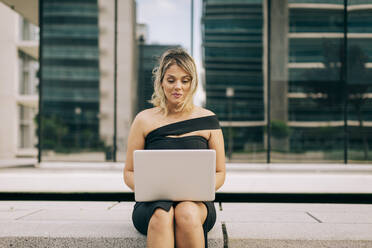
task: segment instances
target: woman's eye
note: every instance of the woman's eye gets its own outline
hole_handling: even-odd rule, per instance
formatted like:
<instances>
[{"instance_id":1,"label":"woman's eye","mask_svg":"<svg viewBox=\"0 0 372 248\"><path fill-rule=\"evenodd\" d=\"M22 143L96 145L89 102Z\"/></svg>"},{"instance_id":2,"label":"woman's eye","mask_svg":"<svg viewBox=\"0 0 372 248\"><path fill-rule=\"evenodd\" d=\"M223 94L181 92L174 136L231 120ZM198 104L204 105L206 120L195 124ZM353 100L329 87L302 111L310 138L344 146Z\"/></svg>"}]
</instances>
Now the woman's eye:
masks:
<instances>
[{"instance_id":1,"label":"woman's eye","mask_svg":"<svg viewBox=\"0 0 372 248\"><path fill-rule=\"evenodd\" d=\"M168 79L169 84L170 83L173 83L175 81L171 79Z\"/></svg>"}]
</instances>

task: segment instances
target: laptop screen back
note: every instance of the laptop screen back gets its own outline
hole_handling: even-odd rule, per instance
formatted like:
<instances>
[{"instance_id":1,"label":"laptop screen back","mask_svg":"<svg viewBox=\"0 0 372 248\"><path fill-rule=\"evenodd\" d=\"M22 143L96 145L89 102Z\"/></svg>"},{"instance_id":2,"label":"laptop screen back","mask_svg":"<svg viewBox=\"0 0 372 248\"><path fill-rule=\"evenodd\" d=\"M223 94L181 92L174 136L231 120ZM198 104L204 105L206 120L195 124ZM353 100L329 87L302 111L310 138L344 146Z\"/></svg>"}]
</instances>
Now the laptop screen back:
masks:
<instances>
[{"instance_id":1,"label":"laptop screen back","mask_svg":"<svg viewBox=\"0 0 372 248\"><path fill-rule=\"evenodd\" d=\"M135 193L135 201L141 201L169 200L176 201L213 201L215 197L215 185L216 155L215 150L204 149L200 150L138 150L134 151L134 171Z\"/></svg>"}]
</instances>

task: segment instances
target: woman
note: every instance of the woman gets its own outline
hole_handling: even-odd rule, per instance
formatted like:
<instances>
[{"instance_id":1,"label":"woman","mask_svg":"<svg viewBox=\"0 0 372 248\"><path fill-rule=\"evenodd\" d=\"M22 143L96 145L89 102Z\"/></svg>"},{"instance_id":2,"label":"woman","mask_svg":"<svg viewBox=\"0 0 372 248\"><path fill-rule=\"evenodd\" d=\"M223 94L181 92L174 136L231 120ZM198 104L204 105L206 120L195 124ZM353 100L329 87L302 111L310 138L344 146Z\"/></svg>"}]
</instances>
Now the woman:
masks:
<instances>
[{"instance_id":1,"label":"woman","mask_svg":"<svg viewBox=\"0 0 372 248\"><path fill-rule=\"evenodd\" d=\"M197 88L198 82L195 63L190 55L181 48L167 50L160 58L159 67L154 70L154 91L151 102L156 107L139 112L132 124L128 141L128 146L124 171L124 182L134 191L133 156L133 150L150 149L216 149L216 190L223 185L225 178L225 157L223 136L216 117L213 112L193 105L193 97ZM214 225L216 218L216 213L213 202L197 202L185 201L181 202L161 201L153 202L136 202L133 212L133 223L137 230L147 236L147 247L175 247L175 243L178 248L185 247L207 247L207 233Z\"/></svg>"}]
</instances>

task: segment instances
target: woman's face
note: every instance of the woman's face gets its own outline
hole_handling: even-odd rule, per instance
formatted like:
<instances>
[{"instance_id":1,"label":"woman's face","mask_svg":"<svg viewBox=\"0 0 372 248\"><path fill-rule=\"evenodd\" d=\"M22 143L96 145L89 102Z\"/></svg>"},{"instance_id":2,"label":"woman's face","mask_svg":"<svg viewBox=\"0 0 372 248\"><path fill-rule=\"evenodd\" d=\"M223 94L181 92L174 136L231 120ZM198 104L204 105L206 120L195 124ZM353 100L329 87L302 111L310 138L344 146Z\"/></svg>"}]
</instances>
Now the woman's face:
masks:
<instances>
[{"instance_id":1,"label":"woman's face","mask_svg":"<svg viewBox=\"0 0 372 248\"><path fill-rule=\"evenodd\" d=\"M161 84L165 94L167 100L167 104L175 107L181 104L185 101L186 97L189 93L191 87L191 83L192 79L190 75L180 67L175 64L169 67L166 71L163 80Z\"/></svg>"}]
</instances>

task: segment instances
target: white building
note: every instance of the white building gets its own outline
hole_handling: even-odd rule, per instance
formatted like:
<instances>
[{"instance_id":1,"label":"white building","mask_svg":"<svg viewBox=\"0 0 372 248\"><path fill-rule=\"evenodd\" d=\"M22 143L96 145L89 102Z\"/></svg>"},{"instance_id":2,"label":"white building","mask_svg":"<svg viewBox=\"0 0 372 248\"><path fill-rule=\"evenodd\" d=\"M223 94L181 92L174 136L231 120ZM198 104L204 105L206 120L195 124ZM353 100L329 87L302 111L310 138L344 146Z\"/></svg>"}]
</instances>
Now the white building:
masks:
<instances>
[{"instance_id":1,"label":"white building","mask_svg":"<svg viewBox=\"0 0 372 248\"><path fill-rule=\"evenodd\" d=\"M34 119L37 112L38 102L37 90L38 80L36 76L38 68L38 28L34 24L37 24L37 20L33 20L32 24L0 1L0 66L1 70L0 77L0 115L2 119L0 126L0 159L10 159L16 157L22 157L37 156L37 150L35 146L37 144L35 124Z\"/></svg>"},{"instance_id":2,"label":"white building","mask_svg":"<svg viewBox=\"0 0 372 248\"><path fill-rule=\"evenodd\" d=\"M135 1L118 1L118 14L117 53L117 133L117 159L123 161L124 159L128 135L131 123L134 116L137 102L137 61L136 28L136 10ZM100 34L99 38L100 62L100 137L108 144L113 144L114 128L114 63L114 1L99 0L99 26Z\"/></svg>"}]
</instances>

